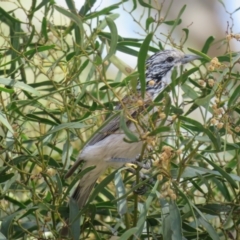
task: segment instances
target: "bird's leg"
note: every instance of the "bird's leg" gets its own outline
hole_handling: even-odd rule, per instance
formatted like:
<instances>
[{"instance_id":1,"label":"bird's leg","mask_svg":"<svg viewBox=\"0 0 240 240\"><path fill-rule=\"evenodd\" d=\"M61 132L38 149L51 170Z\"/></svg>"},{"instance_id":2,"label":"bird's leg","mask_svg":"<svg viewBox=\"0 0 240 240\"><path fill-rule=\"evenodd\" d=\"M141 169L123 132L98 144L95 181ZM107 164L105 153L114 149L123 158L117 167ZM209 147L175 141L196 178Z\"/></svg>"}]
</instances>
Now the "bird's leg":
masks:
<instances>
[{"instance_id":1,"label":"bird's leg","mask_svg":"<svg viewBox=\"0 0 240 240\"><path fill-rule=\"evenodd\" d=\"M143 184L135 190L134 189L134 193L138 194L139 195L144 195L148 190L148 184L152 184L154 181L154 179L149 177L140 171L139 172L138 171L139 175L139 176L142 181L149 180L144 184ZM137 173L137 171L136 170L132 168L128 168L127 171L131 172L131 173L136 175ZM132 187L135 187L136 183L135 181L132 185Z\"/></svg>"},{"instance_id":2,"label":"bird's leg","mask_svg":"<svg viewBox=\"0 0 240 240\"><path fill-rule=\"evenodd\" d=\"M135 190L134 189L134 193L138 194L139 195L144 195L148 190L148 186L145 184L143 184L140 186ZM149 177L147 176L140 171L138 172L139 174L139 176L142 181L146 180ZM132 168L128 168L127 171L132 173L132 174L136 175L137 173L136 169ZM132 185L132 188L134 188L136 184L136 181L134 181Z\"/></svg>"},{"instance_id":3,"label":"bird's leg","mask_svg":"<svg viewBox=\"0 0 240 240\"><path fill-rule=\"evenodd\" d=\"M110 162L115 163L120 163L124 164L128 163L135 164L140 167L144 169L149 170L152 166L152 160L149 160L145 163L140 162L140 156L142 155L138 155L137 157L133 159L123 158L111 158ZM143 185L139 187L139 188L134 191L137 194L142 195L146 193L148 189L148 188L147 184L143 184ZM150 185L153 181L153 179L149 177L140 171L138 172L139 176L142 181L148 179L148 183L150 183ZM133 168L128 168L127 171L128 171L135 175L137 174L137 171ZM137 183L133 183L133 186L137 185L135 184Z\"/></svg>"},{"instance_id":4,"label":"bird's leg","mask_svg":"<svg viewBox=\"0 0 240 240\"><path fill-rule=\"evenodd\" d=\"M140 159L140 155L137 155L139 156L135 156L137 157L133 159L123 158L117 158L115 157L110 159L109 162L116 163L120 163L124 164L128 163L135 164L140 167L144 169L149 170L152 166L152 161L150 160L147 161L147 163L143 163L139 161Z\"/></svg>"},{"instance_id":5,"label":"bird's leg","mask_svg":"<svg viewBox=\"0 0 240 240\"><path fill-rule=\"evenodd\" d=\"M147 160L147 162L145 163L138 161L140 160L140 156L142 155L139 155L130 163L135 164L140 167L147 170L151 169L152 165L152 160Z\"/></svg>"}]
</instances>

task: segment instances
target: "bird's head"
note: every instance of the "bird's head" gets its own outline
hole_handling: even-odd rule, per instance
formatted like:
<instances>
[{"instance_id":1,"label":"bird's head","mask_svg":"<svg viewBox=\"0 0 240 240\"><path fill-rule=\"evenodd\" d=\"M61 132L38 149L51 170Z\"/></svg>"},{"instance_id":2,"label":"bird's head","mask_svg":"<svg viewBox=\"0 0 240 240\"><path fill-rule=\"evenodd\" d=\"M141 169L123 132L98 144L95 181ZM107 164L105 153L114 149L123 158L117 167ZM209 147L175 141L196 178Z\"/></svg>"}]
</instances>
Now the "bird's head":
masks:
<instances>
[{"instance_id":1,"label":"bird's head","mask_svg":"<svg viewBox=\"0 0 240 240\"><path fill-rule=\"evenodd\" d=\"M184 64L185 64L199 58L199 56L185 54L177 50L173 49L171 50L166 50L158 52L154 54L149 58L147 59L146 64L146 91L156 97L163 89L166 86L171 83L171 73L174 67ZM137 89L140 90L141 87L139 82Z\"/></svg>"}]
</instances>

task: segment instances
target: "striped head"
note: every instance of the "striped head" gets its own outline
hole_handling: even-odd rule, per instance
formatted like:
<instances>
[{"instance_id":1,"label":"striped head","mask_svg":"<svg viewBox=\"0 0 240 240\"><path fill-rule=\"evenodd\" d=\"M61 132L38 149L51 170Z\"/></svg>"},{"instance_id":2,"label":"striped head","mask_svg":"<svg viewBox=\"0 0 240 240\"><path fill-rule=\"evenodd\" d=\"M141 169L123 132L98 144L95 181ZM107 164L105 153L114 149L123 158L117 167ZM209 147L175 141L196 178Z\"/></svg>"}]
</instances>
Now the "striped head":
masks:
<instances>
[{"instance_id":1,"label":"striped head","mask_svg":"<svg viewBox=\"0 0 240 240\"><path fill-rule=\"evenodd\" d=\"M173 49L171 50L166 50L158 52L149 57L146 62L146 91L151 94L154 98L168 85L171 83L171 74L174 67L185 64L199 58L199 56L185 54L177 50ZM140 82L137 87L138 91L139 90L141 89Z\"/></svg>"}]
</instances>

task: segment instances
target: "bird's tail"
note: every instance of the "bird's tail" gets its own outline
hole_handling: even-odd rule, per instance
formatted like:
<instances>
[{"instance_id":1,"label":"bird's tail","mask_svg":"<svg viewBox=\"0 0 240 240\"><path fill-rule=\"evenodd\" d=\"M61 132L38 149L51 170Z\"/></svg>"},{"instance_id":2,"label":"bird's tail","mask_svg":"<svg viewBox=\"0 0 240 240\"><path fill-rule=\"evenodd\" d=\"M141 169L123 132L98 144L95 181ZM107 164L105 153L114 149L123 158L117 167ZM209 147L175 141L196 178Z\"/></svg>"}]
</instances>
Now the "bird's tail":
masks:
<instances>
[{"instance_id":1,"label":"bird's tail","mask_svg":"<svg viewBox=\"0 0 240 240\"><path fill-rule=\"evenodd\" d=\"M105 169L102 165L100 166L98 166L85 174L79 182L71 197L71 200L75 201L80 209L82 209L86 203L93 188L97 180L101 174ZM71 227L70 226L69 219L65 219L65 221L66 225L61 228L60 235L63 236L67 236ZM83 167L86 168L87 166Z\"/></svg>"},{"instance_id":2,"label":"bird's tail","mask_svg":"<svg viewBox=\"0 0 240 240\"><path fill-rule=\"evenodd\" d=\"M72 199L76 201L79 208L79 209L83 208L86 203L91 192L99 176L100 175L90 176L92 175L91 173L89 177L87 173L80 181L74 192L71 197ZM96 169L91 170L94 171L94 170Z\"/></svg>"}]
</instances>

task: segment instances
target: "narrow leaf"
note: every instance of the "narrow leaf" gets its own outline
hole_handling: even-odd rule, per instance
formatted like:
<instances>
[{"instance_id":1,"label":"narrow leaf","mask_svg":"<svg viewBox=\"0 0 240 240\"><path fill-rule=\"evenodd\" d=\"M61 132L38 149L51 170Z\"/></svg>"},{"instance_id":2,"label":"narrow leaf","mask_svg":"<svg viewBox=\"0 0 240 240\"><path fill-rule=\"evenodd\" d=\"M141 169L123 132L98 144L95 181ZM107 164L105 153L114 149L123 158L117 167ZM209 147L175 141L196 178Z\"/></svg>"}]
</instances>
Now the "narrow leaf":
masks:
<instances>
[{"instance_id":1,"label":"narrow leaf","mask_svg":"<svg viewBox=\"0 0 240 240\"><path fill-rule=\"evenodd\" d=\"M230 185L236 189L238 189L238 185L236 183L229 174L225 171L224 170L223 168L218 166L212 159L212 161L205 157L204 156L205 161L206 161L212 166L228 181Z\"/></svg>"},{"instance_id":2,"label":"narrow leaf","mask_svg":"<svg viewBox=\"0 0 240 240\"><path fill-rule=\"evenodd\" d=\"M181 44L183 44L187 41L189 34L189 29L185 28L183 29L182 29L185 33L186 34L185 38L182 42Z\"/></svg>"},{"instance_id":3,"label":"narrow leaf","mask_svg":"<svg viewBox=\"0 0 240 240\"><path fill-rule=\"evenodd\" d=\"M90 11L94 4L95 4L96 0L85 0L84 4L81 8L79 12L79 15L83 16L87 15L85 14Z\"/></svg>"},{"instance_id":4,"label":"narrow leaf","mask_svg":"<svg viewBox=\"0 0 240 240\"><path fill-rule=\"evenodd\" d=\"M146 19L146 25L145 27L148 31L149 29L150 24L154 22L155 20L154 21L153 17L150 17Z\"/></svg>"},{"instance_id":5,"label":"narrow leaf","mask_svg":"<svg viewBox=\"0 0 240 240\"><path fill-rule=\"evenodd\" d=\"M149 8L153 8L153 6L145 2L143 1L145 0L138 0L139 4L144 7Z\"/></svg>"},{"instance_id":6,"label":"narrow leaf","mask_svg":"<svg viewBox=\"0 0 240 240\"><path fill-rule=\"evenodd\" d=\"M7 119L5 114L0 111L0 121L6 128L7 126L7 129L12 133L15 131L13 130L11 125L9 123Z\"/></svg>"},{"instance_id":7,"label":"narrow leaf","mask_svg":"<svg viewBox=\"0 0 240 240\"><path fill-rule=\"evenodd\" d=\"M164 132L168 132L172 129L170 127L166 126L160 126L158 127L152 131L152 132L147 135L151 136L155 136L157 134Z\"/></svg>"},{"instance_id":8,"label":"narrow leaf","mask_svg":"<svg viewBox=\"0 0 240 240\"><path fill-rule=\"evenodd\" d=\"M69 220L70 224L71 234L73 238L73 240L78 240L80 236L80 220L79 209L76 201L71 198L70 197L69 206Z\"/></svg>"},{"instance_id":9,"label":"narrow leaf","mask_svg":"<svg viewBox=\"0 0 240 240\"><path fill-rule=\"evenodd\" d=\"M80 16L77 15L61 7L54 5L55 9L64 15L69 18L78 26L80 33L80 39L79 39L80 41L78 42L81 47L83 47L84 31L83 24Z\"/></svg>"},{"instance_id":10,"label":"narrow leaf","mask_svg":"<svg viewBox=\"0 0 240 240\"><path fill-rule=\"evenodd\" d=\"M174 20L164 21L163 23L167 24L168 25L176 25L176 26L180 24L182 21L181 19L176 20L178 21Z\"/></svg>"},{"instance_id":11,"label":"narrow leaf","mask_svg":"<svg viewBox=\"0 0 240 240\"><path fill-rule=\"evenodd\" d=\"M237 104L237 99L239 98L240 94L240 86L239 84L231 95L228 101L228 106L229 108L233 106L235 106L236 102Z\"/></svg>"},{"instance_id":12,"label":"narrow leaf","mask_svg":"<svg viewBox=\"0 0 240 240\"><path fill-rule=\"evenodd\" d=\"M151 34L148 34L141 46L140 51L139 49L138 61L138 65L139 79L141 86L141 94L143 98L144 98L146 86L145 72L146 66L145 67L146 62L147 54L149 46L153 36L153 33L149 33Z\"/></svg>"},{"instance_id":13,"label":"narrow leaf","mask_svg":"<svg viewBox=\"0 0 240 240\"><path fill-rule=\"evenodd\" d=\"M30 86L22 82L16 80L3 78L0 78L0 84L2 84L6 86L14 87L19 88L23 90L31 93L37 96L40 96L40 93L36 90Z\"/></svg>"},{"instance_id":14,"label":"narrow leaf","mask_svg":"<svg viewBox=\"0 0 240 240\"><path fill-rule=\"evenodd\" d=\"M105 57L103 61L107 61L114 53L115 55L117 44L118 38L118 34L116 25L112 19L107 17L106 16L106 21L111 33L111 37L110 48L109 48L107 56Z\"/></svg>"},{"instance_id":15,"label":"narrow leaf","mask_svg":"<svg viewBox=\"0 0 240 240\"><path fill-rule=\"evenodd\" d=\"M82 128L89 127L89 125L85 125L85 124L77 122L68 122L70 123L66 123L60 124L57 126L53 128L53 129L46 133L44 137L48 136L49 135L64 129L78 128L76 129Z\"/></svg>"},{"instance_id":16,"label":"narrow leaf","mask_svg":"<svg viewBox=\"0 0 240 240\"><path fill-rule=\"evenodd\" d=\"M49 3L49 0L42 0L39 4L34 10L34 12L35 12L41 8L48 3Z\"/></svg>"},{"instance_id":17,"label":"narrow leaf","mask_svg":"<svg viewBox=\"0 0 240 240\"><path fill-rule=\"evenodd\" d=\"M212 36L210 36L206 41L201 51L202 53L207 54L208 51L212 43L214 42L215 38Z\"/></svg>"},{"instance_id":18,"label":"narrow leaf","mask_svg":"<svg viewBox=\"0 0 240 240\"><path fill-rule=\"evenodd\" d=\"M137 224L138 231L136 232L135 237L134 239L138 239L141 236L144 226L148 213L149 209L150 208L158 187L159 183L159 181L157 180L149 195L147 199L143 204L143 206L140 212L140 213Z\"/></svg>"},{"instance_id":19,"label":"narrow leaf","mask_svg":"<svg viewBox=\"0 0 240 240\"><path fill-rule=\"evenodd\" d=\"M202 58L208 62L211 61L212 58L205 54L201 52L191 48L188 48L189 51L197 55L202 57Z\"/></svg>"},{"instance_id":20,"label":"narrow leaf","mask_svg":"<svg viewBox=\"0 0 240 240\"><path fill-rule=\"evenodd\" d=\"M126 231L122 234L120 238L117 239L119 240L123 240L130 239L130 236L134 235L135 233L138 229L137 227L132 227L134 228L131 228Z\"/></svg>"},{"instance_id":21,"label":"narrow leaf","mask_svg":"<svg viewBox=\"0 0 240 240\"><path fill-rule=\"evenodd\" d=\"M124 112L121 112L120 119L120 127L124 132L125 134L131 142L138 142L139 140L137 136L131 131L129 129L126 123L126 119L123 113Z\"/></svg>"},{"instance_id":22,"label":"narrow leaf","mask_svg":"<svg viewBox=\"0 0 240 240\"><path fill-rule=\"evenodd\" d=\"M126 198L122 198L121 197L125 195L126 194L125 189L125 187L122 178L121 174L121 170L118 170L115 175L114 179L114 183L116 187L116 190L117 198L121 198L118 202L117 200L117 206L119 215L121 216L127 213L127 203Z\"/></svg>"},{"instance_id":23,"label":"narrow leaf","mask_svg":"<svg viewBox=\"0 0 240 240\"><path fill-rule=\"evenodd\" d=\"M212 144L214 145L216 149L220 149L221 145L220 147L219 143L216 138L211 131L203 126L202 124L195 120L188 118L184 116L179 116L179 119L186 122L191 124L196 127L201 131L205 133L211 140Z\"/></svg>"}]
</instances>

